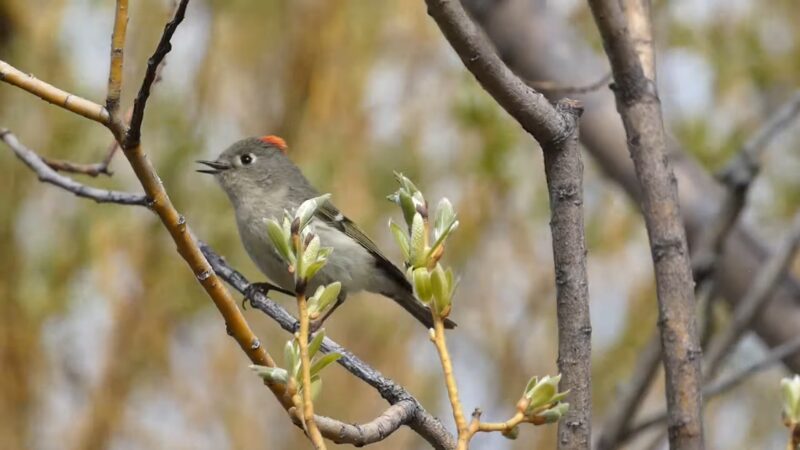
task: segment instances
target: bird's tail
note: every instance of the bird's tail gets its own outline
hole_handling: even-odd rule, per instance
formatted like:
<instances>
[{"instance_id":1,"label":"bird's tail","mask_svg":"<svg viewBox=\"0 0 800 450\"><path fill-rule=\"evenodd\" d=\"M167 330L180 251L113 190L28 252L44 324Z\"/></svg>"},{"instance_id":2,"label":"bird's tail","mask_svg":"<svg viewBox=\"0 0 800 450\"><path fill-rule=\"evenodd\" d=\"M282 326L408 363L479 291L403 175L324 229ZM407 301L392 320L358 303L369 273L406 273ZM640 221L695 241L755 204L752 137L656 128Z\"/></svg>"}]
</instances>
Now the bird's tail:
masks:
<instances>
[{"instance_id":1,"label":"bird's tail","mask_svg":"<svg viewBox=\"0 0 800 450\"><path fill-rule=\"evenodd\" d=\"M431 311L418 300L410 290L403 289L401 292L394 292L386 294L412 315L427 328L433 328L433 320ZM445 319L444 324L445 328L452 329L456 327L456 323L449 319Z\"/></svg>"}]
</instances>

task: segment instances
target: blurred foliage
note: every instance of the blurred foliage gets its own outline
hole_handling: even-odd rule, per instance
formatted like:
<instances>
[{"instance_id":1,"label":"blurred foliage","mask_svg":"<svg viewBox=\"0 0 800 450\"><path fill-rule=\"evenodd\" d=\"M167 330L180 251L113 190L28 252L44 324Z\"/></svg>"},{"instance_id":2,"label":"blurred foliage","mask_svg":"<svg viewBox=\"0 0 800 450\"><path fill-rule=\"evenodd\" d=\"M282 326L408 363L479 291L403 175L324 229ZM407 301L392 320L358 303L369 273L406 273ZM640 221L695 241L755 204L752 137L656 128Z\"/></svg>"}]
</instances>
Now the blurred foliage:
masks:
<instances>
[{"instance_id":1,"label":"blurred foliage","mask_svg":"<svg viewBox=\"0 0 800 450\"><path fill-rule=\"evenodd\" d=\"M398 213L384 197L395 189L392 170L410 175L431 198L450 197L459 213L460 227L448 245L446 262L461 276L451 349L465 407L482 406L487 420L505 416L529 373L556 373L554 293L548 205L541 158L534 142L474 83L427 16L422 0L363 1L353 0L245 1L193 0L148 108L143 131L144 144L175 203L196 233L255 281L262 278L241 247L228 201L211 179L194 173L194 160L212 156L240 137L273 133L286 137L292 157L322 192L330 192L339 207L363 226L397 263L400 259L385 223ZM146 210L87 202L40 182L7 151L0 147L0 426L0 448L229 448L234 449L303 448L306 440L247 369L247 360L225 334L224 326L155 217ZM709 86L693 86L691 78L667 85L708 90L710 101L699 114L671 116L674 135L710 170L719 167L800 82L800 37L789 19L800 15L800 2L781 0L764 7L749 0L729 9L725 2L655 2L660 55L678 49L699 55L713 75ZM646 237L635 209L587 160L585 189L595 350L595 410L604 412L656 321ZM113 2L92 0L8 0L0 3L0 57L24 71L96 101L104 99ZM350 299L326 325L329 335L403 385L449 425L451 420L435 354L419 326L388 300L361 294ZM3 84L0 88L0 126L12 129L25 144L47 156L89 163L101 159L110 140L106 130ZM770 147L764 171L752 196L756 212L747 219L776 231L800 203L798 132L796 126ZM132 2L126 54L124 104L130 104L171 5L165 0ZM352 423L371 419L386 406L375 392L336 366L326 370L326 388L318 402L318 411ZM775 396L765 400L756 386L710 412L738 408L738 416L710 422L710 437L728 443L716 430L747 423L754 441L740 440L725 448L756 448L781 428L771 417ZM525 428L516 442L477 435L474 448L554 448L555 428ZM100 187L140 191L122 155L116 155L113 177L81 180ZM266 348L276 355L288 337L261 314L246 312ZM584 3L561 7L599 51L599 41ZM373 448L427 448L418 436L405 429ZM699 19L682 11L694 4L716 12ZM647 404L655 408L663 398L655 390ZM661 98L680 97L665 87ZM364 302L379 302L379 308L363 308Z\"/></svg>"}]
</instances>

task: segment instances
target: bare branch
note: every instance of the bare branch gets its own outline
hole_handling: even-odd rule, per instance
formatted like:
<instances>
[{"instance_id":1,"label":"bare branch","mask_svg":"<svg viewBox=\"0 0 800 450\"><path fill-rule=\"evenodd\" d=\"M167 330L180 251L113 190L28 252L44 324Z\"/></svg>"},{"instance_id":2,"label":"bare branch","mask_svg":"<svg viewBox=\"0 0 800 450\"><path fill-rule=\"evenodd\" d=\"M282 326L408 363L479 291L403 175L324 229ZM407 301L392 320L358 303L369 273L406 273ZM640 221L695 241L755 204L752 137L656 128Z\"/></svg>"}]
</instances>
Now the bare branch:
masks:
<instances>
[{"instance_id":1,"label":"bare branch","mask_svg":"<svg viewBox=\"0 0 800 450\"><path fill-rule=\"evenodd\" d=\"M33 151L26 147L7 129L0 129L0 138L4 141L20 160L36 173L40 181L51 184L71 192L77 196L94 200L99 203L116 203L126 205L148 206L149 203L145 195L99 189L84 185L60 174L51 168Z\"/></svg>"},{"instance_id":2,"label":"bare branch","mask_svg":"<svg viewBox=\"0 0 800 450\"><path fill-rule=\"evenodd\" d=\"M544 145L549 142L564 139L571 130L568 122L545 97L528 86L503 63L483 33L474 23L464 10L459 1L447 0L426 0L429 15L434 19L448 41L459 56L466 67L476 78L485 90L537 140Z\"/></svg>"},{"instance_id":3,"label":"bare branch","mask_svg":"<svg viewBox=\"0 0 800 450\"><path fill-rule=\"evenodd\" d=\"M577 132L573 132L561 145L544 152L544 161L551 212L550 222L555 272L558 331L558 365L562 378L562 388L570 391L567 397L570 407L564 419L559 422L558 449L588 449L591 443L591 326L589 304L583 210L583 170ZM563 116L572 118L572 125L576 131L582 108L577 101L563 100L558 103L558 108L569 112Z\"/></svg>"},{"instance_id":4,"label":"bare branch","mask_svg":"<svg viewBox=\"0 0 800 450\"><path fill-rule=\"evenodd\" d=\"M537 81L531 80L525 81L529 86L536 90L544 93L551 97L555 97L577 95L585 94L596 91L608 85L612 78L611 72L608 72L600 79L587 85L579 86L562 85L552 81Z\"/></svg>"},{"instance_id":5,"label":"bare branch","mask_svg":"<svg viewBox=\"0 0 800 450\"><path fill-rule=\"evenodd\" d=\"M106 157L102 162L85 164L86 163L78 163L67 160L53 159L46 157L41 157L43 162L55 171L87 175L92 177L96 177L102 174L110 177L111 173L108 168L108 164L105 163ZM114 150L116 147L116 141L114 141ZM105 155L110 155L113 153L109 152Z\"/></svg>"},{"instance_id":6,"label":"bare branch","mask_svg":"<svg viewBox=\"0 0 800 450\"><path fill-rule=\"evenodd\" d=\"M651 7L650 0L622 0L621 3L625 17L630 38L638 58L641 64L644 76L649 80L656 81L656 66L654 42L652 29L651 16Z\"/></svg>"},{"instance_id":7,"label":"bare branch","mask_svg":"<svg viewBox=\"0 0 800 450\"><path fill-rule=\"evenodd\" d=\"M644 68L638 54L636 44L617 0L589 0L590 6L601 35L614 75L617 104L628 138L628 146L642 191L641 206L648 232L656 276L663 358L666 376L666 392L669 415L670 446L674 449L703 449L702 403L699 341L695 323L693 283L685 231L680 215L675 175L666 156L666 143L661 110L655 82L646 76L648 69ZM649 17L641 17L637 20L650 21Z\"/></svg>"},{"instance_id":8,"label":"bare branch","mask_svg":"<svg viewBox=\"0 0 800 450\"><path fill-rule=\"evenodd\" d=\"M110 62L106 106L112 121L116 122L120 121L118 116L122 87L124 52L128 19L128 0L117 0L116 3L114 27L111 39L110 58Z\"/></svg>"},{"instance_id":9,"label":"bare branch","mask_svg":"<svg viewBox=\"0 0 800 450\"><path fill-rule=\"evenodd\" d=\"M384 440L401 426L409 423L416 412L416 404L410 400L402 400L386 409L382 414L370 422L362 424L349 424L324 416L316 415L314 421L325 436L332 441L338 444L349 444L360 447Z\"/></svg>"},{"instance_id":10,"label":"bare branch","mask_svg":"<svg viewBox=\"0 0 800 450\"><path fill-rule=\"evenodd\" d=\"M559 424L558 449L588 449L591 433L591 399L590 346L591 326L589 321L582 205L582 169L577 147L578 119L581 109L576 102L563 101L556 108L545 97L528 86L504 64L489 41L464 10L460 0L426 0L429 14L434 20L467 69L472 73L481 85L541 146L545 156L554 218L560 222L552 229L558 291L557 305L559 318L559 366L563 375L560 389L571 391L567 399L573 405ZM556 243L566 236L570 240L566 243ZM565 318L570 314L577 314L571 321ZM568 170L578 171L572 174L562 173Z\"/></svg>"},{"instance_id":11,"label":"bare branch","mask_svg":"<svg viewBox=\"0 0 800 450\"><path fill-rule=\"evenodd\" d=\"M108 126L110 122L110 116L105 107L86 99L69 93L36 78L31 74L27 75L10 65L4 61L0 60L0 80L20 88L39 97L43 100L61 107L82 116Z\"/></svg>"},{"instance_id":12,"label":"bare branch","mask_svg":"<svg viewBox=\"0 0 800 450\"><path fill-rule=\"evenodd\" d=\"M164 31L154 53L148 60L147 67L143 81L138 94L134 102L134 106L129 127L122 143L122 148L127 151L138 146L140 141L141 133L141 129L146 103L150 94L150 89L157 77L158 73L158 68L164 58L171 49L171 39L175 31L184 18L187 5L189 0L181 0L176 9L173 19L165 25Z\"/></svg>"}]
</instances>

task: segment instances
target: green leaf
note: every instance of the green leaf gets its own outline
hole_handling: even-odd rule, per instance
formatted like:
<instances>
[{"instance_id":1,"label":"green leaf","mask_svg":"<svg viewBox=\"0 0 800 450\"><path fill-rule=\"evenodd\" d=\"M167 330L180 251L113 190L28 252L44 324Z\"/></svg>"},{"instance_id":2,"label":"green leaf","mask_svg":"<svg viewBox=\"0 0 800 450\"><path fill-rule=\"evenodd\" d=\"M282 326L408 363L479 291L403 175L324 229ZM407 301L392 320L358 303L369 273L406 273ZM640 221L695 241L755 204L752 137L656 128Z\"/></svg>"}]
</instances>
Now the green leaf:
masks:
<instances>
[{"instance_id":1,"label":"green leaf","mask_svg":"<svg viewBox=\"0 0 800 450\"><path fill-rule=\"evenodd\" d=\"M268 236L276 249L285 262L291 264L293 263L289 243L289 238L288 234L284 235L282 227L274 220L267 220L266 223Z\"/></svg>"},{"instance_id":2,"label":"green leaf","mask_svg":"<svg viewBox=\"0 0 800 450\"><path fill-rule=\"evenodd\" d=\"M781 386L783 405L783 411L786 418L788 420L792 423L796 423L800 422L800 376L796 375L791 378L784 378L780 381Z\"/></svg>"},{"instance_id":3,"label":"green leaf","mask_svg":"<svg viewBox=\"0 0 800 450\"><path fill-rule=\"evenodd\" d=\"M412 198L408 193L403 191L399 191L398 195L399 201L399 205L403 213L404 219L409 228L412 224L414 216L417 212L414 202Z\"/></svg>"},{"instance_id":4,"label":"green leaf","mask_svg":"<svg viewBox=\"0 0 800 450\"><path fill-rule=\"evenodd\" d=\"M308 266L304 268L303 272L304 270L306 280L312 279L319 271L321 269L326 265L327 261L325 260L318 260L312 263Z\"/></svg>"},{"instance_id":5,"label":"green leaf","mask_svg":"<svg viewBox=\"0 0 800 450\"><path fill-rule=\"evenodd\" d=\"M313 235L312 239L304 249L302 257L302 264L298 264L298 269L299 275L307 280L310 279L307 269L310 265L316 262L320 249L320 239L318 235Z\"/></svg>"},{"instance_id":6,"label":"green leaf","mask_svg":"<svg viewBox=\"0 0 800 450\"><path fill-rule=\"evenodd\" d=\"M317 375L327 366L343 357L341 354L332 352L325 355L321 357L316 361L312 365L310 370L312 376Z\"/></svg>"},{"instance_id":7,"label":"green leaf","mask_svg":"<svg viewBox=\"0 0 800 450\"><path fill-rule=\"evenodd\" d=\"M306 200L299 206L295 214L295 218L299 220L299 229L302 230L313 217L319 207L332 196L331 194L327 193L317 197Z\"/></svg>"},{"instance_id":8,"label":"green leaf","mask_svg":"<svg viewBox=\"0 0 800 450\"><path fill-rule=\"evenodd\" d=\"M413 217L411 228L410 251L410 263L415 267L425 266L425 233L424 231L425 227L423 218L421 214L415 213Z\"/></svg>"},{"instance_id":9,"label":"green leaf","mask_svg":"<svg viewBox=\"0 0 800 450\"><path fill-rule=\"evenodd\" d=\"M320 313L326 310L333 302L333 301L337 299L341 291L341 282L337 281L326 286L323 291L319 296L318 301L318 310Z\"/></svg>"},{"instance_id":10,"label":"green leaf","mask_svg":"<svg viewBox=\"0 0 800 450\"><path fill-rule=\"evenodd\" d=\"M413 285L416 296L424 303L429 303L432 295L430 279L430 274L427 268L423 267L413 270Z\"/></svg>"},{"instance_id":11,"label":"green leaf","mask_svg":"<svg viewBox=\"0 0 800 450\"><path fill-rule=\"evenodd\" d=\"M524 396L529 400L532 393L532 390L538 382L538 376L533 376L528 382L524 390Z\"/></svg>"},{"instance_id":12,"label":"green leaf","mask_svg":"<svg viewBox=\"0 0 800 450\"><path fill-rule=\"evenodd\" d=\"M548 375L541 379L533 388L530 392L529 398L530 402L527 411L531 412L538 408L553 402L553 398L557 393L557 389L561 376L551 377Z\"/></svg>"},{"instance_id":13,"label":"green leaf","mask_svg":"<svg viewBox=\"0 0 800 450\"><path fill-rule=\"evenodd\" d=\"M441 265L437 263L430 276L430 284L436 310L440 314L444 314L451 305L450 288L447 284L447 277Z\"/></svg>"},{"instance_id":14,"label":"green leaf","mask_svg":"<svg viewBox=\"0 0 800 450\"><path fill-rule=\"evenodd\" d=\"M408 237L405 230L404 230L397 224L390 220L389 226L392 233L397 243L401 250L403 257L404 261L408 261L410 256L409 251L409 242Z\"/></svg>"},{"instance_id":15,"label":"green leaf","mask_svg":"<svg viewBox=\"0 0 800 450\"><path fill-rule=\"evenodd\" d=\"M319 313L321 310L319 303L319 299L321 295L324 290L324 286L318 286L313 295L307 298L308 306L308 314L311 319L314 315Z\"/></svg>"},{"instance_id":16,"label":"green leaf","mask_svg":"<svg viewBox=\"0 0 800 450\"><path fill-rule=\"evenodd\" d=\"M456 216L452 205L447 198L442 198L437 205L434 226L434 235L438 238L444 234L452 225L455 222Z\"/></svg>"},{"instance_id":17,"label":"green leaf","mask_svg":"<svg viewBox=\"0 0 800 450\"><path fill-rule=\"evenodd\" d=\"M255 372L260 377L269 383L287 384L289 379L288 373L285 369L276 367L270 367L258 365L250 365L249 368Z\"/></svg>"},{"instance_id":18,"label":"green leaf","mask_svg":"<svg viewBox=\"0 0 800 450\"><path fill-rule=\"evenodd\" d=\"M565 402L564 403L560 403L536 415L545 419L545 423L553 423L559 420L568 412L570 404Z\"/></svg>"},{"instance_id":19,"label":"green leaf","mask_svg":"<svg viewBox=\"0 0 800 450\"><path fill-rule=\"evenodd\" d=\"M315 334L313 338L309 343L308 350L310 359L314 357L319 350L323 341L325 336L325 330L321 330Z\"/></svg>"},{"instance_id":20,"label":"green leaf","mask_svg":"<svg viewBox=\"0 0 800 450\"><path fill-rule=\"evenodd\" d=\"M399 172L394 172L394 176L398 181L403 189L412 194L415 192L419 191L418 189L408 177Z\"/></svg>"},{"instance_id":21,"label":"green leaf","mask_svg":"<svg viewBox=\"0 0 800 450\"><path fill-rule=\"evenodd\" d=\"M285 364L288 370L292 377L296 375L299 369L299 349L293 340L289 340L284 347L284 358Z\"/></svg>"}]
</instances>

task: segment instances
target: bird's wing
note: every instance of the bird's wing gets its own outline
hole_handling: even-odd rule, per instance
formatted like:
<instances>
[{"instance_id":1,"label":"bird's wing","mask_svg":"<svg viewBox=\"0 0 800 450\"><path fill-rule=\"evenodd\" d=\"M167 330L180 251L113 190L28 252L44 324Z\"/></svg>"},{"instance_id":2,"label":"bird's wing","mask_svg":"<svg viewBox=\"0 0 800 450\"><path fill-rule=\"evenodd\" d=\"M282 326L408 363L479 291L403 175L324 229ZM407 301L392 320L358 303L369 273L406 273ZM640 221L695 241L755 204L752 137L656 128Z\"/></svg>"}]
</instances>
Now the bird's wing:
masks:
<instances>
[{"instance_id":1,"label":"bird's wing","mask_svg":"<svg viewBox=\"0 0 800 450\"><path fill-rule=\"evenodd\" d=\"M374 242L353 222L345 216L333 205L329 202L326 202L317 209L316 214L317 219L334 228L337 229L357 242L367 250L375 257L377 266L381 268L404 285L409 284L403 273L392 263L385 257Z\"/></svg>"}]
</instances>

